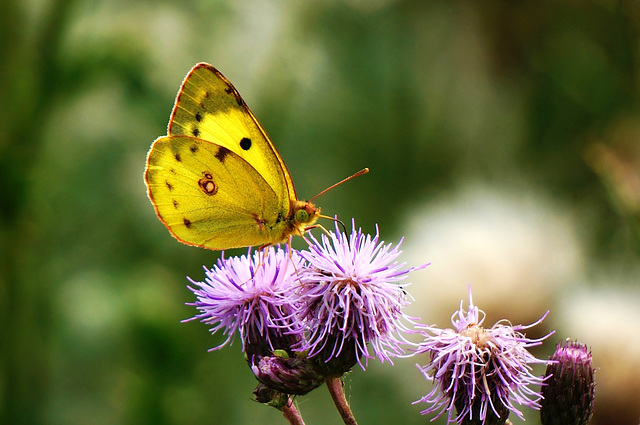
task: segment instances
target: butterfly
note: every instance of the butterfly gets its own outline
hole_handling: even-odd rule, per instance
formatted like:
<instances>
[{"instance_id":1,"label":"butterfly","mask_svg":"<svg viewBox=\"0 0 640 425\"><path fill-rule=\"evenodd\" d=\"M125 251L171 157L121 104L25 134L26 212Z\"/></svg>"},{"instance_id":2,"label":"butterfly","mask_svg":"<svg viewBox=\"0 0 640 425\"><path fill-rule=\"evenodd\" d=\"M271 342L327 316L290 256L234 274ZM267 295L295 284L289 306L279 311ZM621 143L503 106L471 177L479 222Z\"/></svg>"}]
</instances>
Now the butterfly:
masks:
<instances>
[{"instance_id":1,"label":"butterfly","mask_svg":"<svg viewBox=\"0 0 640 425\"><path fill-rule=\"evenodd\" d=\"M214 67L206 63L198 63L187 74L177 95L168 127L168 135L155 139L148 154L144 177L149 198L159 219L176 239L183 243L215 250L252 246L271 245L286 241L291 235L302 235L320 217L320 208L310 202L298 200L290 174L283 160L265 131L231 82Z\"/></svg>"}]
</instances>

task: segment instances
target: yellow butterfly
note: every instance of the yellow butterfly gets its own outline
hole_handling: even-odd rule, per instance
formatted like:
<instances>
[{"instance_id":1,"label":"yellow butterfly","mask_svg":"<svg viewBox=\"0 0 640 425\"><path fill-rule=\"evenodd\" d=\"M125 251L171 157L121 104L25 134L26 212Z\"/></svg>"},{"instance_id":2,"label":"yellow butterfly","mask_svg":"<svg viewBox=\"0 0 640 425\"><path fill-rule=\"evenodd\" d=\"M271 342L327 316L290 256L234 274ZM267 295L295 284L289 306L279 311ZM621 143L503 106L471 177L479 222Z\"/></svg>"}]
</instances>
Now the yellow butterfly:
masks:
<instances>
[{"instance_id":1,"label":"yellow butterfly","mask_svg":"<svg viewBox=\"0 0 640 425\"><path fill-rule=\"evenodd\" d=\"M234 86L214 67L206 63L199 63L187 74L177 95L168 127L168 135L155 140L148 154L145 176L148 195L158 217L176 239L183 243L218 250L241 247L270 245L285 241L292 235L302 235L319 217L321 210L310 202L298 200L290 174L277 150Z\"/></svg>"}]
</instances>

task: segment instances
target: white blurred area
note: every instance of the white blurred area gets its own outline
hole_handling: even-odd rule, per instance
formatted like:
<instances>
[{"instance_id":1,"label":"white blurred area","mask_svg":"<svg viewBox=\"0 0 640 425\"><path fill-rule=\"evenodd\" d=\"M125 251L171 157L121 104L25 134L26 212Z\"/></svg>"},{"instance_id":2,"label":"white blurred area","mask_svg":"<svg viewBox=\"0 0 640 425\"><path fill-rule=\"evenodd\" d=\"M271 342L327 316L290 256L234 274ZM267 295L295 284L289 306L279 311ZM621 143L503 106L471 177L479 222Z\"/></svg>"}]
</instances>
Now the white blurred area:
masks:
<instances>
[{"instance_id":1,"label":"white blurred area","mask_svg":"<svg viewBox=\"0 0 640 425\"><path fill-rule=\"evenodd\" d=\"M569 206L563 206L541 193L511 188L501 190L488 186L469 184L447 193L446 197L412 207L417 214L407 220L403 258L409 266L431 262L427 268L411 274L408 292L415 298L408 313L421 318L421 322L451 328L450 317L459 307L461 299L468 306L468 285L472 285L473 303L488 315L484 325L489 327L502 318L514 324L528 324L538 320L548 309L550 313L543 323L528 331L529 336L538 337L551 330L557 331L544 344L544 352L551 354L557 342L568 338L582 342L591 348L597 372L596 407L602 417L637 402L637 395L640 390L640 340L636 337L640 332L640 291L636 272L626 279L624 273L611 277L593 277L593 266L586 263L577 226Z\"/></svg>"},{"instance_id":2,"label":"white blurred area","mask_svg":"<svg viewBox=\"0 0 640 425\"><path fill-rule=\"evenodd\" d=\"M431 262L430 267L412 274L409 292L416 298L410 310L426 322L448 327L450 317L463 299L468 304L467 286L471 285L474 303L487 313L488 320L507 318L514 324L534 322L548 310L554 310L559 295L582 283L583 258L578 237L573 229L568 213L543 196L527 191L510 188L503 190L470 183L433 202L415 206L411 210L419 213L407 220L408 226L403 247L406 260L410 265Z\"/></svg>"}]
</instances>

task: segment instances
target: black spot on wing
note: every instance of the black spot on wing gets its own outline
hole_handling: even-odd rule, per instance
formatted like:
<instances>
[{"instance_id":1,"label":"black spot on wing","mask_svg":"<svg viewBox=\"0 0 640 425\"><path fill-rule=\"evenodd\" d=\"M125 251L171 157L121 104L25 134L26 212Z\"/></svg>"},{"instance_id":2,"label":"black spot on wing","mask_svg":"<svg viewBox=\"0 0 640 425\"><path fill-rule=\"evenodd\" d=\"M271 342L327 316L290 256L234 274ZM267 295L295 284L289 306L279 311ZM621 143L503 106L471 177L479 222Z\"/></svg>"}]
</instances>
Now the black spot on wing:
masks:
<instances>
[{"instance_id":1,"label":"black spot on wing","mask_svg":"<svg viewBox=\"0 0 640 425\"><path fill-rule=\"evenodd\" d=\"M174 207L174 209L178 209L178 205L179 205L177 201L178 200L173 199L172 202L172 203Z\"/></svg>"},{"instance_id":2,"label":"black spot on wing","mask_svg":"<svg viewBox=\"0 0 640 425\"><path fill-rule=\"evenodd\" d=\"M185 226L189 229L191 228L191 221L189 219L185 218L183 218L183 222Z\"/></svg>"},{"instance_id":3,"label":"black spot on wing","mask_svg":"<svg viewBox=\"0 0 640 425\"><path fill-rule=\"evenodd\" d=\"M192 135L195 137L199 137L200 133L200 131L198 127L194 127L192 130Z\"/></svg>"},{"instance_id":4,"label":"black spot on wing","mask_svg":"<svg viewBox=\"0 0 640 425\"><path fill-rule=\"evenodd\" d=\"M189 148L192 153L196 153L198 150L199 149L197 145L193 144L195 145L190 146L190 148Z\"/></svg>"},{"instance_id":5,"label":"black spot on wing","mask_svg":"<svg viewBox=\"0 0 640 425\"><path fill-rule=\"evenodd\" d=\"M240 143L240 147L244 150L246 151L250 149L252 145L252 142L250 138L245 137L241 139Z\"/></svg>"},{"instance_id":6,"label":"black spot on wing","mask_svg":"<svg viewBox=\"0 0 640 425\"><path fill-rule=\"evenodd\" d=\"M224 162L226 158L226 156L230 154L231 152L230 150L222 146L219 146L218 152L215 154L215 158L219 160L220 162Z\"/></svg>"},{"instance_id":7,"label":"black spot on wing","mask_svg":"<svg viewBox=\"0 0 640 425\"><path fill-rule=\"evenodd\" d=\"M202 114L200 112L196 112L195 117L196 121L201 122L202 120Z\"/></svg>"},{"instance_id":8,"label":"black spot on wing","mask_svg":"<svg viewBox=\"0 0 640 425\"><path fill-rule=\"evenodd\" d=\"M174 157L177 162L181 162L181 158L180 153L176 152L175 154L174 152Z\"/></svg>"},{"instance_id":9,"label":"black spot on wing","mask_svg":"<svg viewBox=\"0 0 640 425\"><path fill-rule=\"evenodd\" d=\"M172 191L174 187L173 186L169 181L165 181L165 183L169 191Z\"/></svg>"}]
</instances>

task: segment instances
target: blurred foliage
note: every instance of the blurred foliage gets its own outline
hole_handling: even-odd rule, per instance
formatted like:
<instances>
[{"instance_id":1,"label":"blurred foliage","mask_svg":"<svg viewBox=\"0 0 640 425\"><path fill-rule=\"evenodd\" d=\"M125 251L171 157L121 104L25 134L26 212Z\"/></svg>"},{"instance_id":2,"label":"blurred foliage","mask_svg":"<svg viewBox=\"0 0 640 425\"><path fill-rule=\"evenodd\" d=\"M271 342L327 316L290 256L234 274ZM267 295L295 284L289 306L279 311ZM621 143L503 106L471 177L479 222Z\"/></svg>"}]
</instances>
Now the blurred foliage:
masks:
<instances>
[{"instance_id":1,"label":"blurred foliage","mask_svg":"<svg viewBox=\"0 0 640 425\"><path fill-rule=\"evenodd\" d=\"M198 61L208 61L221 70L237 87L269 133L290 168L300 197L307 198L366 165L373 171L319 198L324 214L352 217L369 232L379 222L384 240L391 240L402 230L408 211L468 180L538 187L572 209L591 262L637 268L639 255L640 179L640 73L640 4L636 1L424 1L420 0L278 1L196 1L4 0L0 7L0 290L3 329L0 350L0 422L10 424L268 424L285 422L277 411L250 401L255 382L237 346L208 354L222 339L208 334L205 324L179 322L194 315L185 275L202 279L201 265L211 265L218 254L181 245L172 239L154 216L142 179L146 153L153 139L164 134L174 96L185 73ZM424 423L417 407L409 404L428 390L412 369L374 364L365 373L357 369L346 380L355 414L363 424ZM340 423L326 392L321 389L297 400L307 423ZM602 423L637 423L637 405L614 412L596 404Z\"/></svg>"}]
</instances>

